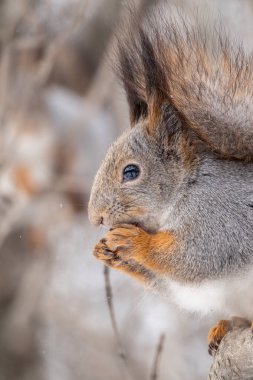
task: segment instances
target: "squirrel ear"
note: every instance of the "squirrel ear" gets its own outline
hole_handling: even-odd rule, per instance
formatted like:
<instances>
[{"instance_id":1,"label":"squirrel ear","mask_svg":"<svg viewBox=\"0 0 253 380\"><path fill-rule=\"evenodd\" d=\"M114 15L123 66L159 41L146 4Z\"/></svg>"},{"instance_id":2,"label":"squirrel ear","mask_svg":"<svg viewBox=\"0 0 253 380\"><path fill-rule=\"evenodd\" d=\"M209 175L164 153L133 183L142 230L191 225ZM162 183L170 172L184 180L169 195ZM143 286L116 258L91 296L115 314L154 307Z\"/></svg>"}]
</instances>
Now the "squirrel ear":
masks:
<instances>
[{"instance_id":1,"label":"squirrel ear","mask_svg":"<svg viewBox=\"0 0 253 380\"><path fill-rule=\"evenodd\" d=\"M169 110L170 119L173 114L173 120L177 119L179 121L178 113L172 104L171 100L168 95L167 81L165 75L166 70L163 67L163 60L161 60L161 51L158 58L157 54L159 50L159 35L153 35L154 41L152 41L150 36L139 26L130 42L129 35L125 43L120 41L118 46L119 54L119 75L124 85L130 110L131 125L134 126L141 118L147 120L148 132L154 135L161 132L156 130L166 124L162 121L167 118Z\"/></svg>"},{"instance_id":2,"label":"squirrel ear","mask_svg":"<svg viewBox=\"0 0 253 380\"><path fill-rule=\"evenodd\" d=\"M122 44L119 47L119 75L123 83L126 92L130 113L130 120L132 126L138 122L142 118L146 118L148 113L148 106L146 101L145 90L142 67L136 58L134 53L129 46Z\"/></svg>"},{"instance_id":3,"label":"squirrel ear","mask_svg":"<svg viewBox=\"0 0 253 380\"><path fill-rule=\"evenodd\" d=\"M172 98L168 96L169 91L167 78L166 77L166 71L163 65L164 60L162 56L162 46L158 34L153 35L154 41L141 29L139 31L139 38L141 49L140 55L143 68L143 74L145 82L145 90L147 101L147 116L148 120L147 127L149 133L157 136L164 135L170 136L174 134L182 124L181 121L181 116L172 103ZM156 52L160 52L159 58Z\"/></svg>"}]
</instances>

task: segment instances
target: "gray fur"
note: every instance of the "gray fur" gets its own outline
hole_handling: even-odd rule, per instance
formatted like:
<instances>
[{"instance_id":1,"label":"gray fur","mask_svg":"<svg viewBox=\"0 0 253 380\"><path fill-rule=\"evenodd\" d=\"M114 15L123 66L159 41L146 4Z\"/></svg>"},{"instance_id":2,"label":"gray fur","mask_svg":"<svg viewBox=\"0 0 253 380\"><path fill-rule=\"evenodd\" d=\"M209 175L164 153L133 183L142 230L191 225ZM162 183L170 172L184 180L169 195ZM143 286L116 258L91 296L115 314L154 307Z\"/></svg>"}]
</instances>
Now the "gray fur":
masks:
<instances>
[{"instance_id":1,"label":"gray fur","mask_svg":"<svg viewBox=\"0 0 253 380\"><path fill-rule=\"evenodd\" d=\"M135 223L149 231L164 230L173 231L180 242L180 254L174 256L169 260L177 260L173 263L177 268L179 281L199 281L208 278L212 279L240 271L253 264L253 164L234 160L224 160L208 150L196 155L190 168L185 168L182 157L171 157L164 159L165 154L161 144L151 137L146 131L145 124L140 123L137 127L126 132L110 149L98 173L94 183L89 206L90 219L95 224L100 222L100 217L104 216L104 224L110 226L121 223ZM122 184L120 180L123 167L130 163L136 163L140 165L142 173L140 178L132 183ZM139 206L148 208L145 214L138 220L130 214Z\"/></svg>"},{"instance_id":2,"label":"gray fur","mask_svg":"<svg viewBox=\"0 0 253 380\"><path fill-rule=\"evenodd\" d=\"M133 128L121 136L110 149L96 176L89 204L89 216L92 223L110 226L125 223L136 224L151 233L161 230L172 232L178 242L175 254L169 254L160 260L163 268L175 268L173 279L183 283L197 283L207 279L217 279L247 271L253 264L253 152L252 148L253 124L252 82L253 74L252 58L245 56L241 47L233 46L217 32L212 38L209 46L206 32L197 27L189 27L183 22L179 23L165 20L156 29L154 17L143 29L135 30L136 36L124 40L120 49L121 74L127 94ZM122 172L124 167L132 163L138 164L141 169L141 176L130 183L122 183Z\"/></svg>"}]
</instances>

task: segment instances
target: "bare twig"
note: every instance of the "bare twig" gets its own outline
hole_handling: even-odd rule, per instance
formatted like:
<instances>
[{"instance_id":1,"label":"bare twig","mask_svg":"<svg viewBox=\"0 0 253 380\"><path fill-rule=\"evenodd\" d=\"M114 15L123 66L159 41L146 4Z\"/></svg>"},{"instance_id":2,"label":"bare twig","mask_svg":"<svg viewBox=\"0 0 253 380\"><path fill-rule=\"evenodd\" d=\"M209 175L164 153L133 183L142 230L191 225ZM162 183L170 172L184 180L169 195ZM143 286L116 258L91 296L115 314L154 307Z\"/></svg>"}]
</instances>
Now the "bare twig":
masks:
<instances>
[{"instance_id":1,"label":"bare twig","mask_svg":"<svg viewBox=\"0 0 253 380\"><path fill-rule=\"evenodd\" d=\"M3 200L1 196L0 199L0 211L1 217L4 222L0 222L0 249L3 244L5 240L5 239L12 230L15 225L15 223L19 220L20 216L26 205L26 203L25 198L18 198L13 201L8 201L7 206L3 206L4 201Z\"/></svg>"},{"instance_id":2,"label":"bare twig","mask_svg":"<svg viewBox=\"0 0 253 380\"><path fill-rule=\"evenodd\" d=\"M104 266L104 271L105 287L107 303L111 320L113 331L115 335L119 355L125 371L125 379L129 379L130 377L127 358L122 344L121 341L117 325L113 303L113 296L112 289L110 281L110 271L108 267Z\"/></svg>"},{"instance_id":3,"label":"bare twig","mask_svg":"<svg viewBox=\"0 0 253 380\"><path fill-rule=\"evenodd\" d=\"M37 75L37 85L42 86L48 79L54 66L57 54L60 50L64 44L71 33L72 33L81 26L83 22L84 12L87 6L87 5L84 1L76 11L75 16L69 26L62 33L55 36L52 41L48 43L46 50L45 56L39 71Z\"/></svg>"},{"instance_id":4,"label":"bare twig","mask_svg":"<svg viewBox=\"0 0 253 380\"><path fill-rule=\"evenodd\" d=\"M163 351L165 338L165 334L161 334L156 350L154 360L152 369L151 373L150 380L157 380L158 378L158 374L160 359Z\"/></svg>"}]
</instances>

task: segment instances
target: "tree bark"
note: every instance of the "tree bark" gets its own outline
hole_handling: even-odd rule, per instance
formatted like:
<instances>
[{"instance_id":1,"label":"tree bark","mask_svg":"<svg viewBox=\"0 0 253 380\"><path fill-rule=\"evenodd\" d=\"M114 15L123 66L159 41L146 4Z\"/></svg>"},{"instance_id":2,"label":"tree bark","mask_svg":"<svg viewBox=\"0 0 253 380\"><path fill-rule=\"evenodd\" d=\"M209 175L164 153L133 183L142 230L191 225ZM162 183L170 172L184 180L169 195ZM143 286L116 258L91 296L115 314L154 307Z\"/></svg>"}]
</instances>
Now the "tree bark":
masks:
<instances>
[{"instance_id":1,"label":"tree bark","mask_svg":"<svg viewBox=\"0 0 253 380\"><path fill-rule=\"evenodd\" d=\"M215 355L214 360L209 373L208 380L253 380L253 333L252 328L236 328L231 331L223 338Z\"/></svg>"}]
</instances>

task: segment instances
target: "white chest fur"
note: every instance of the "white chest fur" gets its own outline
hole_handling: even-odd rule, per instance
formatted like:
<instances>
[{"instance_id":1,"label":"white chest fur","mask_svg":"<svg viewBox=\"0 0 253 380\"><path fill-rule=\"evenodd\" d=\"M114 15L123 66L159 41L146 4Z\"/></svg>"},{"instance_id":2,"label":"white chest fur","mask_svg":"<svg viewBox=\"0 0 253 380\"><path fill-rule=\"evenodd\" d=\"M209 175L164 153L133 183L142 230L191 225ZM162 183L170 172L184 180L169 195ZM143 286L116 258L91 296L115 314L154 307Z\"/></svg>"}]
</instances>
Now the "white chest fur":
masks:
<instances>
[{"instance_id":1,"label":"white chest fur","mask_svg":"<svg viewBox=\"0 0 253 380\"><path fill-rule=\"evenodd\" d=\"M178 306L191 312L197 312L203 314L215 314L223 316L222 318L226 318L232 315L236 315L248 318L253 320L253 267L251 270L244 274L217 280L209 280L204 282L199 285L184 285L170 280L167 285L168 285L170 296Z\"/></svg>"}]
</instances>

